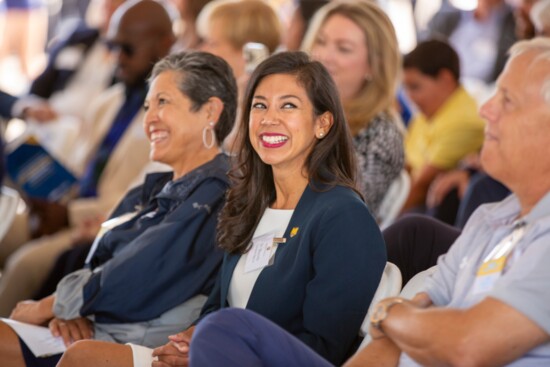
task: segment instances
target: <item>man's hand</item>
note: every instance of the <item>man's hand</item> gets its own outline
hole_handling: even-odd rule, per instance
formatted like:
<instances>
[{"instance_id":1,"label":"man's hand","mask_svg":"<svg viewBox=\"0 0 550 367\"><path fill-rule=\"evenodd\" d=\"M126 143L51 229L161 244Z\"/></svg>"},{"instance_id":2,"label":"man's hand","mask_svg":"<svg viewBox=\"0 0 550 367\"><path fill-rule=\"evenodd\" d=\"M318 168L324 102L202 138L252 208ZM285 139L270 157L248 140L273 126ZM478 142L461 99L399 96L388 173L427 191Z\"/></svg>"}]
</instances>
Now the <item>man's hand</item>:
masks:
<instances>
[{"instance_id":1,"label":"man's hand","mask_svg":"<svg viewBox=\"0 0 550 367\"><path fill-rule=\"evenodd\" d=\"M152 367L181 366L188 366L189 360L189 348L194 328L193 326L185 331L174 335L169 336L169 342L163 346L154 349L153 356L158 358L158 361L152 363Z\"/></svg>"},{"instance_id":2,"label":"man's hand","mask_svg":"<svg viewBox=\"0 0 550 367\"><path fill-rule=\"evenodd\" d=\"M93 323L87 318L80 317L72 320L66 320L55 318L50 321L49 328L53 336L57 337L61 336L64 342L67 347L77 341L85 339L91 339L93 336Z\"/></svg>"},{"instance_id":3,"label":"man's hand","mask_svg":"<svg viewBox=\"0 0 550 367\"><path fill-rule=\"evenodd\" d=\"M36 325L44 325L55 316L52 311L53 304L55 299L53 295L38 301L26 300L17 303L10 316L11 319L18 321Z\"/></svg>"},{"instance_id":4,"label":"man's hand","mask_svg":"<svg viewBox=\"0 0 550 367\"><path fill-rule=\"evenodd\" d=\"M23 109L22 116L25 119L31 119L35 120L39 122L46 122L54 120L58 117L56 111L52 109L50 105L44 102L40 102L36 104L27 106Z\"/></svg>"},{"instance_id":5,"label":"man's hand","mask_svg":"<svg viewBox=\"0 0 550 367\"><path fill-rule=\"evenodd\" d=\"M462 199L469 183L469 175L468 171L462 170L455 170L438 175L430 186L427 197L426 205L431 208L439 205L452 189L457 188L459 198Z\"/></svg>"},{"instance_id":6,"label":"man's hand","mask_svg":"<svg viewBox=\"0 0 550 367\"><path fill-rule=\"evenodd\" d=\"M85 220L73 231L72 236L72 243L73 247L83 244L87 244L92 243L98 234L101 228L101 224L105 221L105 217L97 215L99 216L92 217Z\"/></svg>"},{"instance_id":7,"label":"man's hand","mask_svg":"<svg viewBox=\"0 0 550 367\"><path fill-rule=\"evenodd\" d=\"M45 235L52 234L68 226L69 225L68 214L68 210L66 206L61 204L41 199L32 198L29 203L31 214L31 218L37 222L35 223L31 229L33 239Z\"/></svg>"}]
</instances>

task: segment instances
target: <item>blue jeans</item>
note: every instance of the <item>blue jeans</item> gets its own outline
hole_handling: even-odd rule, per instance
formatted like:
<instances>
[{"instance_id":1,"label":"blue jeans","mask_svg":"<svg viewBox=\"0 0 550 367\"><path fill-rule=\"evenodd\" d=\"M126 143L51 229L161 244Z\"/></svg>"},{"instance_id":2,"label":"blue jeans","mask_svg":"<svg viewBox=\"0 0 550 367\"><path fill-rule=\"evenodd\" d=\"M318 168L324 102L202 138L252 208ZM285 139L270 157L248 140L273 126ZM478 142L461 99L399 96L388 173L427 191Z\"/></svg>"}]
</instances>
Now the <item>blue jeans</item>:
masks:
<instances>
[{"instance_id":1,"label":"blue jeans","mask_svg":"<svg viewBox=\"0 0 550 367\"><path fill-rule=\"evenodd\" d=\"M208 316L199 323L194 333L190 350L190 366L202 367L207 366L242 367L260 366L267 367L304 367L333 367L330 363L320 356L301 341L268 319L249 310L233 308L226 308L218 311Z\"/></svg>"}]
</instances>

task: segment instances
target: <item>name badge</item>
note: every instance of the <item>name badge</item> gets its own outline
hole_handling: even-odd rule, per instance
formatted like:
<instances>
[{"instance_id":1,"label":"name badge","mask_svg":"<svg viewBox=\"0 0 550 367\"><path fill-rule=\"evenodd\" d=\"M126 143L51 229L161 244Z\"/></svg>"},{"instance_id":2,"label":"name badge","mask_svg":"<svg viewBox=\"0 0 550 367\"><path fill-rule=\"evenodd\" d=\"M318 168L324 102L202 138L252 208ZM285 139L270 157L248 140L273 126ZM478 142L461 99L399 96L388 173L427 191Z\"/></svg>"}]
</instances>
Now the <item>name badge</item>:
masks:
<instances>
[{"instance_id":1,"label":"name badge","mask_svg":"<svg viewBox=\"0 0 550 367\"><path fill-rule=\"evenodd\" d=\"M500 277L504 269L506 262L507 257L503 256L502 257L484 262L480 267L477 273L473 288L473 294L485 293L491 290L496 282Z\"/></svg>"},{"instance_id":2,"label":"name badge","mask_svg":"<svg viewBox=\"0 0 550 367\"><path fill-rule=\"evenodd\" d=\"M244 271L246 273L260 269L273 264L275 251L276 253L277 244L286 242L286 238L281 238L275 237L273 233L269 233L253 239L251 246L247 254Z\"/></svg>"},{"instance_id":3,"label":"name badge","mask_svg":"<svg viewBox=\"0 0 550 367\"><path fill-rule=\"evenodd\" d=\"M475 294L485 293L489 292L505 270L508 258L518 243L524 235L525 231L525 223L520 221L514 224L514 228L511 234L498 243L485 259L479 268L476 274L476 278L473 285L472 293Z\"/></svg>"}]
</instances>

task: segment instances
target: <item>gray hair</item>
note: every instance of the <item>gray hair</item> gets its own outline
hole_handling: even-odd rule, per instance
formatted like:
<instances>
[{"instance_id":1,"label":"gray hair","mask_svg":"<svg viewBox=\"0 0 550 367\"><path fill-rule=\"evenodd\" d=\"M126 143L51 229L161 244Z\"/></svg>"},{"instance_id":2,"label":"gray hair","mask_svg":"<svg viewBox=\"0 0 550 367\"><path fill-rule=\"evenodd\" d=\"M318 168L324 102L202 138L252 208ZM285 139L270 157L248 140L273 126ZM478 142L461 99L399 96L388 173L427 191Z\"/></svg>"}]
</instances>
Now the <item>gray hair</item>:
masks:
<instances>
[{"instance_id":1,"label":"gray hair","mask_svg":"<svg viewBox=\"0 0 550 367\"><path fill-rule=\"evenodd\" d=\"M514 44L509 50L510 60L526 52L537 52L537 56L534 58L533 63L542 62L550 62L550 38L544 37L537 37L532 39L520 41ZM550 105L550 76L542 83L541 94L546 103Z\"/></svg>"},{"instance_id":2,"label":"gray hair","mask_svg":"<svg viewBox=\"0 0 550 367\"><path fill-rule=\"evenodd\" d=\"M149 84L160 74L166 71L176 72L179 77L177 82L179 90L192 101L191 111L197 111L212 97L217 97L223 102L224 108L214 129L217 141L222 142L232 129L236 118L237 100L237 85L231 68L223 59L206 52L195 51L177 53L167 56L156 63L149 79Z\"/></svg>"}]
</instances>

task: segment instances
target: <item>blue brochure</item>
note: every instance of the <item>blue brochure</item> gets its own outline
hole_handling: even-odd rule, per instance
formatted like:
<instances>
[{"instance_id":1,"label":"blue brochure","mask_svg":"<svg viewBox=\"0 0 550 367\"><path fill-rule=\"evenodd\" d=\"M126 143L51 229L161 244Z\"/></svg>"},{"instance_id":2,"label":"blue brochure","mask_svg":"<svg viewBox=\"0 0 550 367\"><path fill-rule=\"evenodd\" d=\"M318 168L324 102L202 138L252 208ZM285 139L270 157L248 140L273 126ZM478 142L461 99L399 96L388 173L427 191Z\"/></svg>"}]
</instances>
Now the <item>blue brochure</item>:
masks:
<instances>
[{"instance_id":1,"label":"blue brochure","mask_svg":"<svg viewBox=\"0 0 550 367\"><path fill-rule=\"evenodd\" d=\"M7 173L16 184L30 197L35 198L39 198L55 202L64 201L76 187L77 178L61 164L31 135L21 144L7 153L6 160Z\"/></svg>"}]
</instances>

